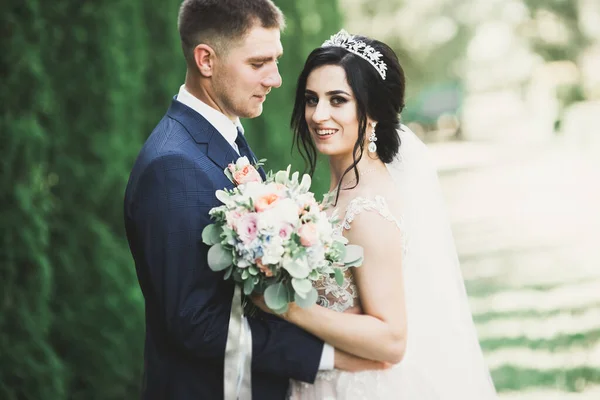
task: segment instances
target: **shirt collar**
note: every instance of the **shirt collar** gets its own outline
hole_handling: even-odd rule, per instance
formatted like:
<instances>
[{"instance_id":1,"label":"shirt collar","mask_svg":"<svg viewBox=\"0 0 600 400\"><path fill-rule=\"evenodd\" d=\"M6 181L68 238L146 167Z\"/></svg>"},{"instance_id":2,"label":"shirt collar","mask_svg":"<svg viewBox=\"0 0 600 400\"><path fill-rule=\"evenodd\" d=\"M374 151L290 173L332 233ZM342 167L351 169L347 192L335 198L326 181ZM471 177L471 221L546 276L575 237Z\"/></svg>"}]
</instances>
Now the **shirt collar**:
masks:
<instances>
[{"instance_id":1,"label":"shirt collar","mask_svg":"<svg viewBox=\"0 0 600 400\"><path fill-rule=\"evenodd\" d=\"M213 108L194 96L182 85L177 96L177 100L202 115L226 140L234 149L238 150L235 141L237 138L237 129L239 128L243 134L244 130L238 118L235 123L219 111Z\"/></svg>"}]
</instances>

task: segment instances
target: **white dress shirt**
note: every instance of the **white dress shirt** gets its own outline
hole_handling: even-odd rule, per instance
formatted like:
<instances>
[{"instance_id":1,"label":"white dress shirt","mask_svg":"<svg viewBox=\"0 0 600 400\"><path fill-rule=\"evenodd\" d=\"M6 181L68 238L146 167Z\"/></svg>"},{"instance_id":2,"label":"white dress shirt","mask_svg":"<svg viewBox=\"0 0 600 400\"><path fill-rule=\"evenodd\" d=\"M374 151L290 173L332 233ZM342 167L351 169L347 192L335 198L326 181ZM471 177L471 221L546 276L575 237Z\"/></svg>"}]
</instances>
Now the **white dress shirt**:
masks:
<instances>
[{"instance_id":1,"label":"white dress shirt","mask_svg":"<svg viewBox=\"0 0 600 400\"><path fill-rule=\"evenodd\" d=\"M200 114L214 127L239 154L239 150L235 141L237 138L237 131L238 127L244 134L244 130L238 118L235 122L216 109L208 105L188 92L184 85L182 85L177 96L177 100Z\"/></svg>"},{"instance_id":2,"label":"white dress shirt","mask_svg":"<svg viewBox=\"0 0 600 400\"><path fill-rule=\"evenodd\" d=\"M177 96L178 101L194 110L205 118L225 139L236 151L239 155L239 150L235 141L237 137L237 131L238 127L244 134L244 130L238 118L235 122L216 109L208 105L194 96L182 85ZM334 367L334 348L325 343L322 353L319 366L319 370L332 370ZM243 328L249 331L250 327L246 318L244 318ZM243 363L243 358L240 362L240 368Z\"/></svg>"}]
</instances>

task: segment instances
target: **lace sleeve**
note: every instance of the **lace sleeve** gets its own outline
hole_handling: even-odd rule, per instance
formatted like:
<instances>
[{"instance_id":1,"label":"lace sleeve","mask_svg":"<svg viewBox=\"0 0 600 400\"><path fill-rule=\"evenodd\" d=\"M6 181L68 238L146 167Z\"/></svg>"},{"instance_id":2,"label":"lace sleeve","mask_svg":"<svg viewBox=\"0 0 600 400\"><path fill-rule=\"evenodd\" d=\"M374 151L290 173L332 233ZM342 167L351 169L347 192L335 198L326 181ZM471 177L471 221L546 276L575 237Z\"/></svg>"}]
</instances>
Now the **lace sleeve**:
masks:
<instances>
[{"instance_id":1,"label":"lace sleeve","mask_svg":"<svg viewBox=\"0 0 600 400\"><path fill-rule=\"evenodd\" d=\"M386 201L382 196L376 196L372 199L361 197L354 198L348 205L342 225L344 229L348 230L351 229L351 224L356 216L363 211L374 211L376 212L386 219L396 224L399 229L402 229L401 222L390 211Z\"/></svg>"},{"instance_id":2,"label":"lace sleeve","mask_svg":"<svg viewBox=\"0 0 600 400\"><path fill-rule=\"evenodd\" d=\"M344 269L344 284L339 287L333 277L326 276L314 283L318 293L318 304L324 307L340 312L342 312L358 304L358 289L355 284L353 275L351 269ZM361 197L354 198L348 205L341 224L337 228L338 233L342 234L344 229L349 230L354 219L359 213L366 211L376 212L389 221L393 223L402 231L401 220L397 219L390 211L386 201L382 196L376 196L372 199ZM406 252L406 244L403 243L404 252Z\"/></svg>"}]
</instances>

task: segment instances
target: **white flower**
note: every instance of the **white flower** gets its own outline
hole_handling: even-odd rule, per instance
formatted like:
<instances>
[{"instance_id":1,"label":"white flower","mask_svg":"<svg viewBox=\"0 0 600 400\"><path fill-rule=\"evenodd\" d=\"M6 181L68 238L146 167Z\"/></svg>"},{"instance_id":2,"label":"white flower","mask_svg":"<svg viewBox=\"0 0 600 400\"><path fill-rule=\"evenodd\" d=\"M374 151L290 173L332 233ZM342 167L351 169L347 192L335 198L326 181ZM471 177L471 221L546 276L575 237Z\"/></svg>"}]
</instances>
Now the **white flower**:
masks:
<instances>
[{"instance_id":1,"label":"white flower","mask_svg":"<svg viewBox=\"0 0 600 400\"><path fill-rule=\"evenodd\" d=\"M277 213L280 221L286 223L291 224L295 226L299 219L299 210L298 206L294 200L287 198L279 201L271 211Z\"/></svg>"},{"instance_id":2,"label":"white flower","mask_svg":"<svg viewBox=\"0 0 600 400\"><path fill-rule=\"evenodd\" d=\"M271 208L257 214L258 216L258 229L262 234L273 235L278 234L281 228L285 225L291 225L295 227L298 223L299 219L298 212L298 207L294 201L290 199L281 199Z\"/></svg>"},{"instance_id":3,"label":"white flower","mask_svg":"<svg viewBox=\"0 0 600 400\"><path fill-rule=\"evenodd\" d=\"M251 198L256 199L268 193L269 191L268 185L264 185L263 183L257 182L249 182L244 185L243 194L243 198L247 199Z\"/></svg>"},{"instance_id":4,"label":"white flower","mask_svg":"<svg viewBox=\"0 0 600 400\"><path fill-rule=\"evenodd\" d=\"M325 261L325 248L321 245L317 245L319 246L314 246L308 249L307 254L308 259L308 263L315 268L321 266Z\"/></svg>"},{"instance_id":5,"label":"white flower","mask_svg":"<svg viewBox=\"0 0 600 400\"><path fill-rule=\"evenodd\" d=\"M237 159L235 164L237 168L242 168L245 166L249 165L250 163L247 157L246 156L242 156Z\"/></svg>"},{"instance_id":6,"label":"white flower","mask_svg":"<svg viewBox=\"0 0 600 400\"><path fill-rule=\"evenodd\" d=\"M285 250L283 246L283 240L278 236L271 236L269 241L263 244L263 251L262 264L277 264L281 262Z\"/></svg>"},{"instance_id":7,"label":"white flower","mask_svg":"<svg viewBox=\"0 0 600 400\"><path fill-rule=\"evenodd\" d=\"M317 218L316 220L317 230L321 239L325 241L330 241L333 233L333 229L332 225L328 219L323 217L324 218Z\"/></svg>"}]
</instances>

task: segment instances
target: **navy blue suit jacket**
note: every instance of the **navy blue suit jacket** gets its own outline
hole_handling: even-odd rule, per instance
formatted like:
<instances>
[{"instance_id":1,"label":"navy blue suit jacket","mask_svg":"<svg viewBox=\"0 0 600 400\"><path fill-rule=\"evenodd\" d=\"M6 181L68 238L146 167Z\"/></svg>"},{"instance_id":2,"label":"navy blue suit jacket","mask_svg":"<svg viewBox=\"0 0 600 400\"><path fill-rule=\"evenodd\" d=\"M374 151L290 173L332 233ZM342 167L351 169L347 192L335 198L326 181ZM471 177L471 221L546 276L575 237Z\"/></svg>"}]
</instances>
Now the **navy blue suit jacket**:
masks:
<instances>
[{"instance_id":1,"label":"navy blue suit jacket","mask_svg":"<svg viewBox=\"0 0 600 400\"><path fill-rule=\"evenodd\" d=\"M207 246L201 242L201 234L204 227L211 222L208 211L219 204L214 191L233 186L222 170L239 156L219 132L198 113L174 99L169 109L145 143L133 167L126 190L124 206L126 232L145 303L146 327L142 399L194 400L223 398L223 374L224 356L233 289L233 282L223 280L223 273L213 272L207 265ZM304 331L278 318L263 314L257 318L249 318L253 342L252 377L253 399L285 399L289 378L309 382L314 382L322 352L323 342Z\"/></svg>"}]
</instances>

